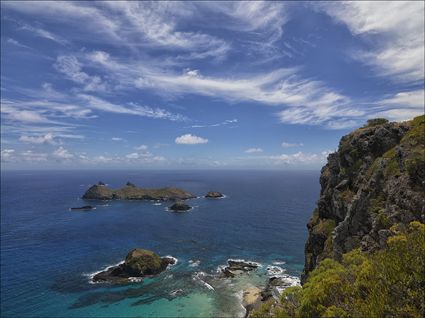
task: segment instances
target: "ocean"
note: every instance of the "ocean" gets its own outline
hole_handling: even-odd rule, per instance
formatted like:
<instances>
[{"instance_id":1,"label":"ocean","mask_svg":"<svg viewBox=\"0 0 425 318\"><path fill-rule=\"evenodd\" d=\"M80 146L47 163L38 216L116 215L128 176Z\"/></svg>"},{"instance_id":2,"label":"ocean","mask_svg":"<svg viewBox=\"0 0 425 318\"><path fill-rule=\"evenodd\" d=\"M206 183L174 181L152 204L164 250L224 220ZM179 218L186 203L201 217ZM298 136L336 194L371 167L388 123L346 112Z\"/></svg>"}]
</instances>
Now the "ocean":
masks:
<instances>
[{"instance_id":1,"label":"ocean","mask_svg":"<svg viewBox=\"0 0 425 318\"><path fill-rule=\"evenodd\" d=\"M1 317L8 317L212 317L243 317L245 311L241 304L243 290L251 286L265 287L269 276L268 269L273 265L295 282L302 272L304 260L304 246L307 236L306 224L313 210L320 191L319 172L302 171L98 171L2 171L1 186ZM81 198L87 187L101 180L116 189L129 181L143 187L175 186L189 191L200 197L188 201L195 208L186 213L174 213L167 211L168 203L162 203L129 201L85 202ZM156 277L124 286L113 286L102 283L91 284L90 277L94 273L123 260L128 252L135 247L149 249L162 256L171 255L179 261ZM217 278L217 271L230 259L243 259L261 263L260 269L231 279ZM226 197L222 199L206 199L201 197L211 190L223 192ZM85 212L68 210L69 208L88 204L97 206L95 210Z\"/></svg>"}]
</instances>

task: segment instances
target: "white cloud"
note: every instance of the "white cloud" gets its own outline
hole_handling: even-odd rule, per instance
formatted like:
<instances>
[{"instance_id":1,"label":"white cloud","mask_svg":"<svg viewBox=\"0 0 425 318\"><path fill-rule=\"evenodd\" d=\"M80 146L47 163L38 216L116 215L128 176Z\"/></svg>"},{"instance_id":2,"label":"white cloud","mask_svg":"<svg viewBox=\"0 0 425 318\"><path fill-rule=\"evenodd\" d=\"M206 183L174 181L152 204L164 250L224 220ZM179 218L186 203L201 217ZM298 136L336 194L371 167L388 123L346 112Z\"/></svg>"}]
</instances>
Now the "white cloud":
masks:
<instances>
[{"instance_id":1,"label":"white cloud","mask_svg":"<svg viewBox=\"0 0 425 318\"><path fill-rule=\"evenodd\" d=\"M88 107L99 110L107 112L124 114L135 115L145 117L160 119L167 119L173 121L184 121L188 119L181 114L175 114L163 109L159 108L154 108L147 106L143 106L132 103L129 103L128 106L120 105L111 103L107 101L94 96L84 94L80 94L77 96L86 102Z\"/></svg>"},{"instance_id":2,"label":"white cloud","mask_svg":"<svg viewBox=\"0 0 425 318\"><path fill-rule=\"evenodd\" d=\"M146 145L138 145L140 146L135 146L134 149L137 150L147 150L148 148L148 146Z\"/></svg>"},{"instance_id":3,"label":"white cloud","mask_svg":"<svg viewBox=\"0 0 425 318\"><path fill-rule=\"evenodd\" d=\"M190 128L201 128L214 127L218 127L233 124L235 124L239 121L236 119L232 119L228 120L224 120L223 122L213 124L201 125L191 125ZM189 128L188 126L187 128Z\"/></svg>"},{"instance_id":4,"label":"white cloud","mask_svg":"<svg viewBox=\"0 0 425 318\"><path fill-rule=\"evenodd\" d=\"M32 33L36 36L44 38L53 41L62 45L65 45L69 42L67 41L61 37L48 31L38 27L34 27L30 25L21 23L20 29L22 30L26 30Z\"/></svg>"},{"instance_id":5,"label":"white cloud","mask_svg":"<svg viewBox=\"0 0 425 318\"><path fill-rule=\"evenodd\" d=\"M108 87L101 77L96 75L92 76L82 71L82 66L79 62L75 56L69 55L71 56L59 56L55 64L54 65L57 70L62 73L70 80L83 85L84 91L93 91L98 92L107 91Z\"/></svg>"},{"instance_id":6,"label":"white cloud","mask_svg":"<svg viewBox=\"0 0 425 318\"><path fill-rule=\"evenodd\" d=\"M139 154L137 153L129 153L131 154L127 154L125 157L129 159L137 159L139 158Z\"/></svg>"},{"instance_id":7,"label":"white cloud","mask_svg":"<svg viewBox=\"0 0 425 318\"><path fill-rule=\"evenodd\" d=\"M275 164L301 165L321 164L325 162L328 155L333 151L324 151L320 153L308 153L298 152L294 154L285 154L270 156L266 158L270 160Z\"/></svg>"},{"instance_id":8,"label":"white cloud","mask_svg":"<svg viewBox=\"0 0 425 318\"><path fill-rule=\"evenodd\" d=\"M301 143L294 143L282 142L281 145L284 148L299 147L304 145Z\"/></svg>"},{"instance_id":9,"label":"white cloud","mask_svg":"<svg viewBox=\"0 0 425 318\"><path fill-rule=\"evenodd\" d=\"M112 137L111 140L114 141L122 141L125 139L118 137Z\"/></svg>"},{"instance_id":10,"label":"white cloud","mask_svg":"<svg viewBox=\"0 0 425 318\"><path fill-rule=\"evenodd\" d=\"M390 79L405 82L412 82L423 81L424 77L424 1L351 1L349 2L324 2L317 5L336 20L347 25L353 35L368 39L373 49L366 51L353 52L353 57L376 68L377 73Z\"/></svg>"},{"instance_id":11,"label":"white cloud","mask_svg":"<svg viewBox=\"0 0 425 318\"><path fill-rule=\"evenodd\" d=\"M208 143L208 139L207 139L190 134L186 134L181 136L180 136L175 139L175 143L178 144L185 144L189 145L200 144L204 144Z\"/></svg>"},{"instance_id":12,"label":"white cloud","mask_svg":"<svg viewBox=\"0 0 425 318\"><path fill-rule=\"evenodd\" d=\"M400 92L388 98L379 101L379 104L384 105L382 106L388 105L392 105L403 106L407 108L424 109L425 92L422 88L420 90Z\"/></svg>"},{"instance_id":13,"label":"white cloud","mask_svg":"<svg viewBox=\"0 0 425 318\"><path fill-rule=\"evenodd\" d=\"M350 104L347 105L335 103L336 104L322 105L318 105L315 107L296 107L288 108L278 113L278 116L281 122L285 123L296 124L321 125L329 129L339 129L353 127L363 120L367 113L366 109L356 109Z\"/></svg>"},{"instance_id":14,"label":"white cloud","mask_svg":"<svg viewBox=\"0 0 425 318\"><path fill-rule=\"evenodd\" d=\"M100 2L95 5L91 6L81 2L35 2L30 6L14 2L5 4L6 8L37 16L44 16L56 22L65 23L80 31L85 31L80 33L83 38L87 32L91 34L90 40L98 41L134 49L147 46L172 49L182 51L180 56L187 59L206 58L221 59L225 57L230 47L228 43L214 36L199 32L186 32L179 30L179 23L197 14L189 8L195 8L192 4L180 2L120 2Z\"/></svg>"},{"instance_id":15,"label":"white cloud","mask_svg":"<svg viewBox=\"0 0 425 318\"><path fill-rule=\"evenodd\" d=\"M54 137L52 133L46 133L48 134L37 136L28 136L24 135L19 138L19 140L25 142L25 143L44 144L54 144Z\"/></svg>"},{"instance_id":16,"label":"white cloud","mask_svg":"<svg viewBox=\"0 0 425 318\"><path fill-rule=\"evenodd\" d=\"M2 117L5 119L16 122L31 123L51 123L53 122L41 113L35 110L19 109L19 105L15 105L7 101L1 100L1 113L5 114Z\"/></svg>"},{"instance_id":17,"label":"white cloud","mask_svg":"<svg viewBox=\"0 0 425 318\"><path fill-rule=\"evenodd\" d=\"M261 148L250 148L248 149L247 150L246 148L245 153L259 153L263 152L263 149Z\"/></svg>"},{"instance_id":18,"label":"white cloud","mask_svg":"<svg viewBox=\"0 0 425 318\"><path fill-rule=\"evenodd\" d=\"M400 121L412 119L414 117L419 116L424 114L425 107L424 102L425 98L423 89L412 91L406 91L398 93L383 99L375 103L379 106L373 106L373 112L367 117L370 118L383 117L389 119L389 120Z\"/></svg>"},{"instance_id":19,"label":"white cloud","mask_svg":"<svg viewBox=\"0 0 425 318\"><path fill-rule=\"evenodd\" d=\"M7 160L12 159L15 153L15 150L13 149L2 149L1 152L1 161L9 161Z\"/></svg>"},{"instance_id":20,"label":"white cloud","mask_svg":"<svg viewBox=\"0 0 425 318\"><path fill-rule=\"evenodd\" d=\"M75 156L66 149L61 146L53 152L53 156L59 159L71 159Z\"/></svg>"},{"instance_id":21,"label":"white cloud","mask_svg":"<svg viewBox=\"0 0 425 318\"><path fill-rule=\"evenodd\" d=\"M29 49L30 49L30 47L21 43L18 41L12 38L7 38L6 42L10 44L14 45L18 47Z\"/></svg>"},{"instance_id":22,"label":"white cloud","mask_svg":"<svg viewBox=\"0 0 425 318\"><path fill-rule=\"evenodd\" d=\"M35 161L47 161L48 159L48 154L46 153L41 153L35 152L31 150L26 150L28 151L25 151L20 154L20 158L26 161L34 162Z\"/></svg>"}]
</instances>

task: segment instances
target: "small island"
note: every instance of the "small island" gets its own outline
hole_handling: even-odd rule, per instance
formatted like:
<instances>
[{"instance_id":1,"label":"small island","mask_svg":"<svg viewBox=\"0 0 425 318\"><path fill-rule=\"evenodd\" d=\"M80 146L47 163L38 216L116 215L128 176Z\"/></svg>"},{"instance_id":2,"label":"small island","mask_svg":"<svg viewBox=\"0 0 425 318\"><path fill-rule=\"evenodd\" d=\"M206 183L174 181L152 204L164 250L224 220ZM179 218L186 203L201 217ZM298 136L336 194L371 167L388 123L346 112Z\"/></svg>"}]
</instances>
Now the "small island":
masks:
<instances>
[{"instance_id":1,"label":"small island","mask_svg":"<svg viewBox=\"0 0 425 318\"><path fill-rule=\"evenodd\" d=\"M171 257L161 257L152 251L136 248L129 252L126 257L124 262L116 266L112 266L92 277L93 282L107 282L117 284L123 284L135 281L135 278L140 278L136 281L140 282L145 277L151 277L159 274L165 270L168 266L176 263L175 259Z\"/></svg>"},{"instance_id":2,"label":"small island","mask_svg":"<svg viewBox=\"0 0 425 318\"><path fill-rule=\"evenodd\" d=\"M87 205L86 206L78 207L71 207L70 210L73 211L87 211L96 209L96 207L95 206Z\"/></svg>"},{"instance_id":3,"label":"small island","mask_svg":"<svg viewBox=\"0 0 425 318\"><path fill-rule=\"evenodd\" d=\"M169 207L169 210L175 212L185 212L193 208L184 202L182 201L178 201L173 204L173 205Z\"/></svg>"},{"instance_id":4,"label":"small island","mask_svg":"<svg viewBox=\"0 0 425 318\"><path fill-rule=\"evenodd\" d=\"M216 191L212 191L208 192L205 196L205 198L222 198L225 196L221 193Z\"/></svg>"},{"instance_id":5,"label":"small island","mask_svg":"<svg viewBox=\"0 0 425 318\"><path fill-rule=\"evenodd\" d=\"M89 188L82 197L84 200L152 200L156 201L179 200L183 200L195 198L193 194L178 188L171 187L155 189L141 188L129 182L123 187L119 189L111 189L102 182L99 183Z\"/></svg>"}]
</instances>

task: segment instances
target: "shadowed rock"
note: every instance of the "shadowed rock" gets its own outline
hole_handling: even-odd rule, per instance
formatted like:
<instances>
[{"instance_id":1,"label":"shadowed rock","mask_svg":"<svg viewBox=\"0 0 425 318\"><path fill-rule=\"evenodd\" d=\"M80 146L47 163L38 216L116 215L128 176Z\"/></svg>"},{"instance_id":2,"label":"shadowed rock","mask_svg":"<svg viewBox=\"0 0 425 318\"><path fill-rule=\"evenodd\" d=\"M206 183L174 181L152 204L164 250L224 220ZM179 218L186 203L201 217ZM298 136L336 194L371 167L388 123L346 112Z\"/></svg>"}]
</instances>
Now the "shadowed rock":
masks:
<instances>
[{"instance_id":1,"label":"shadowed rock","mask_svg":"<svg viewBox=\"0 0 425 318\"><path fill-rule=\"evenodd\" d=\"M78 207L74 207L70 208L70 210L75 211L84 211L93 210L97 208L94 206L87 205L87 206Z\"/></svg>"},{"instance_id":2,"label":"shadowed rock","mask_svg":"<svg viewBox=\"0 0 425 318\"><path fill-rule=\"evenodd\" d=\"M215 191L211 191L209 192L204 196L207 198L222 198L223 196L223 194L219 192Z\"/></svg>"},{"instance_id":3,"label":"shadowed rock","mask_svg":"<svg viewBox=\"0 0 425 318\"><path fill-rule=\"evenodd\" d=\"M176 212L183 212L187 211L191 209L191 207L184 202L182 201L178 201L173 204L173 205L169 207L169 210Z\"/></svg>"}]
</instances>

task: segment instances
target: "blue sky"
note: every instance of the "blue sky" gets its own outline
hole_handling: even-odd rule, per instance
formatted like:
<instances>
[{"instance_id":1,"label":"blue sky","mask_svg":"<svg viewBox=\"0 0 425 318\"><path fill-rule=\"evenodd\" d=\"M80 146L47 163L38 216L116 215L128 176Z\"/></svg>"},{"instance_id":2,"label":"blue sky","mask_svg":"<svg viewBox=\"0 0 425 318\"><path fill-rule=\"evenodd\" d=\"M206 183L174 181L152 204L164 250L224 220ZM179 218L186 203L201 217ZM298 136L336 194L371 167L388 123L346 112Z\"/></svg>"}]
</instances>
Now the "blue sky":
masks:
<instances>
[{"instance_id":1,"label":"blue sky","mask_svg":"<svg viewBox=\"0 0 425 318\"><path fill-rule=\"evenodd\" d=\"M1 138L2 169L71 169L75 168L184 169L317 169L324 164L327 154L335 150L341 137L371 118L384 117L393 120L407 120L424 112L424 2L216 2L52 2L11 2L1 1Z\"/></svg>"}]
</instances>

